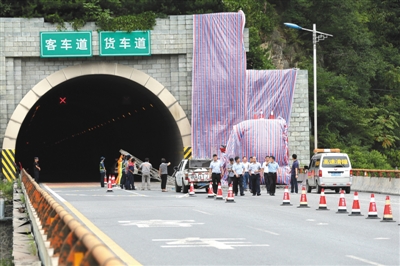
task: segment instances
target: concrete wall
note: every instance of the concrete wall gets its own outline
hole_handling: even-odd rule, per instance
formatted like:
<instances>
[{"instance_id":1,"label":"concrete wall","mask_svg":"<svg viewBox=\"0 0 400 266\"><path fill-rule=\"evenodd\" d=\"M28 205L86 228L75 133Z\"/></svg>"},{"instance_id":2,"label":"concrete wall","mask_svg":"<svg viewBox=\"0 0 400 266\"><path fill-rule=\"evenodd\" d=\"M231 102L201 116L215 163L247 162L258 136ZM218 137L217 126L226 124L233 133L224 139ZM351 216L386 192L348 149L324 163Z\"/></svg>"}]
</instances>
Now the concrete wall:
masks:
<instances>
[{"instance_id":1,"label":"concrete wall","mask_svg":"<svg viewBox=\"0 0 400 266\"><path fill-rule=\"evenodd\" d=\"M357 191L377 193L387 194L400 195L400 178L390 178L362 176L353 176L352 183L352 190Z\"/></svg>"},{"instance_id":2,"label":"concrete wall","mask_svg":"<svg viewBox=\"0 0 400 266\"><path fill-rule=\"evenodd\" d=\"M70 58L48 59L40 58L39 31L56 31L56 26L46 22L41 18L30 19L16 18L0 18L0 143L2 143L8 122L17 105L29 90L40 81L55 72L69 66L81 64L88 61L116 63L130 66L146 73L166 87L172 95L176 98L190 120L191 116L192 68L193 30L193 16L171 16L165 19L157 19L157 24L151 32L151 43L152 57L99 57L98 42L98 34L94 23L87 23L82 30L91 30L93 42L93 58ZM308 102L308 80L307 71L299 71L297 79L289 131L289 137L290 153L297 153L301 164L308 164L310 156L309 151L309 125ZM248 52L248 30L245 28L245 45ZM67 25L67 30L72 30L71 26Z\"/></svg>"}]
</instances>

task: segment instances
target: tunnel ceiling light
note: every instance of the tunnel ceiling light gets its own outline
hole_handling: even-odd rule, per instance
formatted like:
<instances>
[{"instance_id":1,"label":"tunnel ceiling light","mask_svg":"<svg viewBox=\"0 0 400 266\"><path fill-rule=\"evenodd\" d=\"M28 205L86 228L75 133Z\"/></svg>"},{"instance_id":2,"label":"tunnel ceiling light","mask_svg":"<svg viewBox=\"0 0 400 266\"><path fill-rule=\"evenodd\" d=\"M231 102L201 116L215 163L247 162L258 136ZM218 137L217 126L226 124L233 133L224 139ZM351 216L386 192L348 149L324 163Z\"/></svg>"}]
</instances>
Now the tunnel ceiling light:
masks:
<instances>
[{"instance_id":1,"label":"tunnel ceiling light","mask_svg":"<svg viewBox=\"0 0 400 266\"><path fill-rule=\"evenodd\" d=\"M142 107L143 110L146 110L145 107Z\"/></svg>"},{"instance_id":2,"label":"tunnel ceiling light","mask_svg":"<svg viewBox=\"0 0 400 266\"><path fill-rule=\"evenodd\" d=\"M128 115L131 115L130 111L129 113L128 111Z\"/></svg>"},{"instance_id":3,"label":"tunnel ceiling light","mask_svg":"<svg viewBox=\"0 0 400 266\"><path fill-rule=\"evenodd\" d=\"M150 104L151 107L154 107L152 106L154 105Z\"/></svg>"}]
</instances>

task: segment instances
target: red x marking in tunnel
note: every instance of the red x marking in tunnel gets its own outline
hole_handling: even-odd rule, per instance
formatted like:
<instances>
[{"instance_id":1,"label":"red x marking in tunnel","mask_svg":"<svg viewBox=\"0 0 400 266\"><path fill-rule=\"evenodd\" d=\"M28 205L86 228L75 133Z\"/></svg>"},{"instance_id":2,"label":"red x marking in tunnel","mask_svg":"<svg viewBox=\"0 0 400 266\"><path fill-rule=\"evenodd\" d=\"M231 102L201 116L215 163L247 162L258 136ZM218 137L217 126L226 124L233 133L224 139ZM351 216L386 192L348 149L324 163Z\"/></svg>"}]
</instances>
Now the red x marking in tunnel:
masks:
<instances>
[{"instance_id":1,"label":"red x marking in tunnel","mask_svg":"<svg viewBox=\"0 0 400 266\"><path fill-rule=\"evenodd\" d=\"M66 97L61 97L59 98L60 100L60 104L66 104Z\"/></svg>"}]
</instances>

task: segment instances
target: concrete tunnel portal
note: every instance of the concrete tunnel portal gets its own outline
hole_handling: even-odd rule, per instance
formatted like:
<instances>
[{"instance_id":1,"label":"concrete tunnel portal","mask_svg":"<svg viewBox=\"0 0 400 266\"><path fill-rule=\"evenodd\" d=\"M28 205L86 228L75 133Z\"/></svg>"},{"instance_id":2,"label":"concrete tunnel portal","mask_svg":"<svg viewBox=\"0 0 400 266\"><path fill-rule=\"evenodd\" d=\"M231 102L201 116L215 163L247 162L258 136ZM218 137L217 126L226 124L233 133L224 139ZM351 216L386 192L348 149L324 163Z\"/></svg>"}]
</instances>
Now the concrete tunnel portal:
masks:
<instances>
[{"instance_id":1,"label":"concrete tunnel portal","mask_svg":"<svg viewBox=\"0 0 400 266\"><path fill-rule=\"evenodd\" d=\"M39 156L42 170L40 178L41 182L86 182L99 180L99 160L101 155L106 157L106 169L110 172L121 148L128 151L142 160L148 156L153 166L158 168L161 158L165 158L172 163L169 172L173 172L173 166L178 165L181 159L184 145L182 138L182 130L169 109L157 94L143 86L129 79L113 75L95 74L75 77L60 83L40 97L30 109L21 125L16 142L16 164L20 162L24 168L31 170L34 156Z\"/></svg>"}]
</instances>

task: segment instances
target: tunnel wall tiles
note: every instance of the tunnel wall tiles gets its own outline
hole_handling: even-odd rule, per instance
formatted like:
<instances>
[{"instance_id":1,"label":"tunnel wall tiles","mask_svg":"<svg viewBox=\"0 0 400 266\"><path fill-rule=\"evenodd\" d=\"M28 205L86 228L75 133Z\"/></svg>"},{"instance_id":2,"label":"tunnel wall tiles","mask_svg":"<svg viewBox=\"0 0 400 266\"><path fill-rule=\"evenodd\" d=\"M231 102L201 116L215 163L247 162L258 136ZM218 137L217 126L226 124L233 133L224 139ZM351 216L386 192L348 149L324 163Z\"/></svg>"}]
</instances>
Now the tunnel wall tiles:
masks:
<instances>
[{"instance_id":1,"label":"tunnel wall tiles","mask_svg":"<svg viewBox=\"0 0 400 266\"><path fill-rule=\"evenodd\" d=\"M88 23L80 30L85 31L92 31L93 57L85 58L40 58L39 35L40 31L56 31L56 25L44 22L43 18L26 19L22 18L0 18L0 143L2 144L7 126L14 111L24 96L39 83L44 83L49 87L63 79L69 79L87 70L84 64L99 63L99 70L103 72L100 68L106 67L108 71L115 71L115 75L127 78L138 70L148 75L163 86L178 101L190 123L191 117L192 78L193 18L190 14L186 16L173 16L163 19L156 19L156 25L151 33L151 43L152 55L148 57L99 57L98 40L98 35L95 23ZM307 164L309 159L309 122L308 99L308 80L307 71L299 71L297 79L289 132L289 143L290 153L298 153L301 164ZM244 39L247 52L249 45L249 36L248 29L245 29ZM47 79L52 73L68 68L65 72L60 72L60 77ZM39 97L44 93L39 90L44 86L38 86L31 93ZM110 69L110 65L105 63L116 64L114 70ZM73 30L70 25L66 23L67 31ZM173 112L176 112L172 104ZM150 80L143 80L144 83Z\"/></svg>"}]
</instances>

